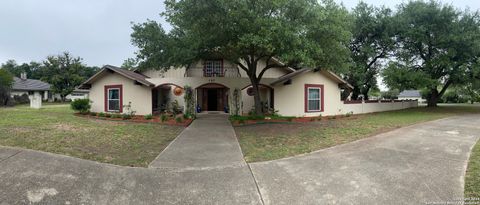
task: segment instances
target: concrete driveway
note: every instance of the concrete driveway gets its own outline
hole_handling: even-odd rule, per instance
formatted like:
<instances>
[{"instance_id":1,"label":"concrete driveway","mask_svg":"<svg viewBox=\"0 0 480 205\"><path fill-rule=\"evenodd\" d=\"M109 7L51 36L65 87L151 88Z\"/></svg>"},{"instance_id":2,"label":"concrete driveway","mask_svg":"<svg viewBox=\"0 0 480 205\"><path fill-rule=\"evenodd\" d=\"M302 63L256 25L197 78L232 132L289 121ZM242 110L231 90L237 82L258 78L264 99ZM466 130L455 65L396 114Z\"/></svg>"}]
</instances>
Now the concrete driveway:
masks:
<instances>
[{"instance_id":1,"label":"concrete driveway","mask_svg":"<svg viewBox=\"0 0 480 205\"><path fill-rule=\"evenodd\" d=\"M0 205L10 204L215 204L418 204L427 202L448 201L463 197L463 180L469 153L480 134L480 116L471 115L452 118L425 123L400 129L363 140L296 157L247 165L235 156L230 160L212 152L212 156L218 157L219 162L205 160L202 155L187 157L194 148L183 149L177 145L196 143L190 137L178 138L157 160L150 168L131 168L99 163L60 155L28 150L0 147ZM238 154L238 149L231 143L232 138L228 137L218 140L218 146L205 144L203 146ZM187 162L193 158L199 160L191 166ZM178 157L179 161L172 160L174 155L186 155ZM224 136L210 135L217 138Z\"/></svg>"},{"instance_id":2,"label":"concrete driveway","mask_svg":"<svg viewBox=\"0 0 480 205\"><path fill-rule=\"evenodd\" d=\"M472 115L434 121L403 128L359 141L338 146L302 156L266 162L250 164L265 204L424 204L430 202L439 202L454 201L463 197L464 176L468 159L471 149L480 136L480 115Z\"/></svg>"}]
</instances>

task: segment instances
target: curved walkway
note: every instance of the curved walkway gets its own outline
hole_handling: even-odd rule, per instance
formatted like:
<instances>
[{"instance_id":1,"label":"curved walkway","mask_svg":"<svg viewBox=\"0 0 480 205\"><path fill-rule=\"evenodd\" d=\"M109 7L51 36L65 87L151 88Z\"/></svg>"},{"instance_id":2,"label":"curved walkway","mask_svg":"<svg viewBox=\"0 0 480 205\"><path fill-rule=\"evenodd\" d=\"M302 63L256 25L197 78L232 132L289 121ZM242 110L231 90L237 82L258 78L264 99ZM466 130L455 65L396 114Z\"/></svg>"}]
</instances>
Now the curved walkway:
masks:
<instances>
[{"instance_id":1,"label":"curved walkway","mask_svg":"<svg viewBox=\"0 0 480 205\"><path fill-rule=\"evenodd\" d=\"M28 204L32 203L51 204L263 204L417 204L427 202L445 201L463 197L463 180L470 150L480 135L480 116L472 115L444 119L403 128L363 140L318 151L310 154L285 159L250 164L251 170L243 160L236 140L230 131L220 134L208 134L216 131L209 129L203 129L202 123L216 123L226 131L232 128L222 116L197 120L188 128L151 164L150 168L131 168L99 163L65 156L29 150L0 147L0 204Z\"/></svg>"}]
</instances>

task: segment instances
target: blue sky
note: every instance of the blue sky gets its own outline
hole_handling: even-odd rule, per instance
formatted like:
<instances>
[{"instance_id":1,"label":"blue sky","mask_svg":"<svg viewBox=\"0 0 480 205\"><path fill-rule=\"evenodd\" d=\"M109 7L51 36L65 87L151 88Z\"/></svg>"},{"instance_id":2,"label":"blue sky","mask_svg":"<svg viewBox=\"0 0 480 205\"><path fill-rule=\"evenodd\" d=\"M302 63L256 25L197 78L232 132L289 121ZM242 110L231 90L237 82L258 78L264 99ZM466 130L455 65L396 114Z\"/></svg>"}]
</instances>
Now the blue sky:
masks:
<instances>
[{"instance_id":1,"label":"blue sky","mask_svg":"<svg viewBox=\"0 0 480 205\"><path fill-rule=\"evenodd\" d=\"M82 57L88 65L102 66L106 64L119 65L127 58L134 57L135 48L130 44L131 22L143 22L148 19L164 22L158 14L164 10L163 0L40 0L0 0L0 64L9 59L14 59L19 63L44 60L47 55L55 55L67 50L74 55ZM459 8L480 9L480 1L455 0L442 2L450 3ZM367 4L384 5L392 7L402 2L394 0L384 1L366 0ZM342 2L348 8L354 7L359 1L353 0L336 0Z\"/></svg>"}]
</instances>

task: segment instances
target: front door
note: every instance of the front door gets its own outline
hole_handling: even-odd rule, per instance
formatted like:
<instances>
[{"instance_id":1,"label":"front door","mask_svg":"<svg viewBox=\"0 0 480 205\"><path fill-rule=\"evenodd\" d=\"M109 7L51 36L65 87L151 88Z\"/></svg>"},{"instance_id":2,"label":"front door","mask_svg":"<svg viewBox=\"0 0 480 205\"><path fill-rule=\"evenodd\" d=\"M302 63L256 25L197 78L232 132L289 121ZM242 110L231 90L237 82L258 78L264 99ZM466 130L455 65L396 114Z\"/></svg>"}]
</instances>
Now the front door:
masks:
<instances>
[{"instance_id":1,"label":"front door","mask_svg":"<svg viewBox=\"0 0 480 205\"><path fill-rule=\"evenodd\" d=\"M208 97L207 110L210 111L218 111L218 94L219 90L217 89L207 89L207 99Z\"/></svg>"}]
</instances>

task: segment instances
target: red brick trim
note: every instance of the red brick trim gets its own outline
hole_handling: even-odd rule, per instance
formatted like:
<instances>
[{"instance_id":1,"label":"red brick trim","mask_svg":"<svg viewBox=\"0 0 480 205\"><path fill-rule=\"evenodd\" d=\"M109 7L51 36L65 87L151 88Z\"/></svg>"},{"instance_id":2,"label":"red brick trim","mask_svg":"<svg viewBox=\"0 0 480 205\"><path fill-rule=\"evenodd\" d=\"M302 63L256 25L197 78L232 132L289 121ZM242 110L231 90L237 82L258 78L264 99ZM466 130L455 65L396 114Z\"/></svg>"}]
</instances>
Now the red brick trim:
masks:
<instances>
[{"instance_id":1,"label":"red brick trim","mask_svg":"<svg viewBox=\"0 0 480 205\"><path fill-rule=\"evenodd\" d=\"M105 112L109 112L108 109L108 89L114 88L118 88L119 89L119 93L120 103L119 112L122 113L123 111L123 85L119 84L121 85L105 85L104 88L104 108Z\"/></svg>"},{"instance_id":2,"label":"red brick trim","mask_svg":"<svg viewBox=\"0 0 480 205\"><path fill-rule=\"evenodd\" d=\"M362 102L362 100L352 100L348 101L343 101L344 104L361 104Z\"/></svg>"},{"instance_id":3,"label":"red brick trim","mask_svg":"<svg viewBox=\"0 0 480 205\"><path fill-rule=\"evenodd\" d=\"M304 87L304 109L305 113L323 112L324 112L324 85L320 84L305 84ZM320 95L321 100L321 104L320 109L322 110L316 111L309 111L308 108L308 88L320 88L320 92L321 96Z\"/></svg>"}]
</instances>

